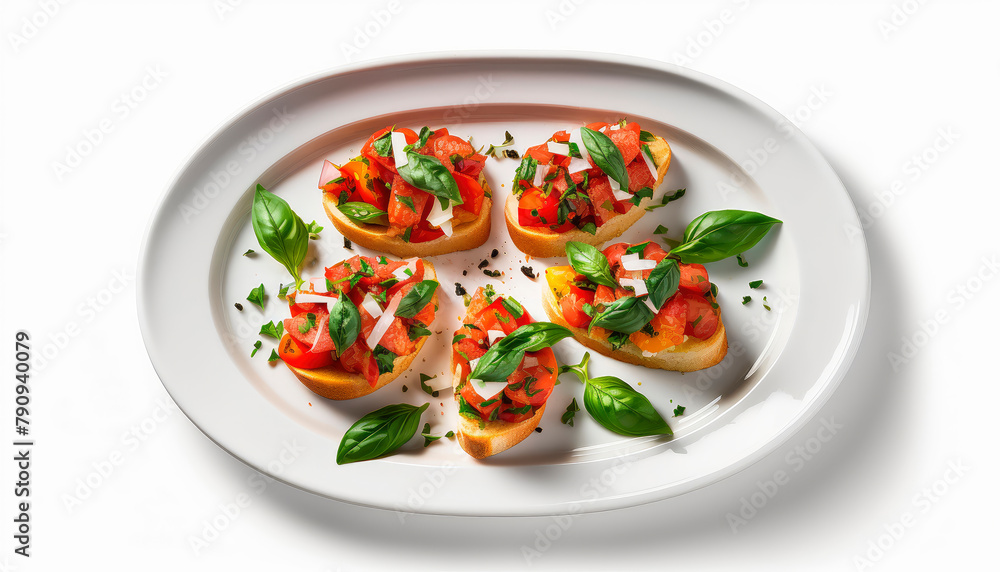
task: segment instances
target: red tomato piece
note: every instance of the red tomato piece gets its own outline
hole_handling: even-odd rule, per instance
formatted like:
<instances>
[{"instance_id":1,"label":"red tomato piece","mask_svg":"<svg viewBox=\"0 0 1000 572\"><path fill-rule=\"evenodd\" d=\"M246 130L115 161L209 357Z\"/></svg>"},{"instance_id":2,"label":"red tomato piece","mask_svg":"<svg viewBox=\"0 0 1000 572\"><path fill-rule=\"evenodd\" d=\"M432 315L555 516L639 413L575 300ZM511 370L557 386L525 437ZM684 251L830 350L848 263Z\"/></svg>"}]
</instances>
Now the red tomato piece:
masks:
<instances>
[{"instance_id":1,"label":"red tomato piece","mask_svg":"<svg viewBox=\"0 0 1000 572\"><path fill-rule=\"evenodd\" d=\"M485 165L486 156L476 153L469 157L461 160L456 167L456 170L477 180Z\"/></svg>"},{"instance_id":2,"label":"red tomato piece","mask_svg":"<svg viewBox=\"0 0 1000 572\"><path fill-rule=\"evenodd\" d=\"M326 308L317 309L313 312L301 313L291 318L285 319L283 323L284 330L304 346L307 352L312 347L315 342L318 331L318 326L324 317L328 315ZM310 326L309 316L312 315L312 323ZM308 329L302 331L307 325Z\"/></svg>"},{"instance_id":3,"label":"red tomato piece","mask_svg":"<svg viewBox=\"0 0 1000 572\"><path fill-rule=\"evenodd\" d=\"M598 285L595 293L593 305L606 305L612 302L616 299L614 290L604 285Z\"/></svg>"},{"instance_id":4,"label":"red tomato piece","mask_svg":"<svg viewBox=\"0 0 1000 572\"><path fill-rule=\"evenodd\" d=\"M684 264L679 264L680 272L680 280L679 287L690 292L701 295L707 294L711 288L711 284L709 280L707 271L703 265L699 264Z\"/></svg>"},{"instance_id":5,"label":"red tomato piece","mask_svg":"<svg viewBox=\"0 0 1000 572\"><path fill-rule=\"evenodd\" d=\"M457 155L460 160L471 156L475 154L475 150L469 142L458 137L450 135L436 138L434 145L434 154L448 170L453 172L455 168L451 157Z\"/></svg>"},{"instance_id":6,"label":"red tomato piece","mask_svg":"<svg viewBox=\"0 0 1000 572\"><path fill-rule=\"evenodd\" d=\"M570 285L570 293L560 298L560 308L564 317L569 325L579 328L586 328L592 320L591 316L587 315L583 309L584 304L594 305L595 292Z\"/></svg>"},{"instance_id":7,"label":"red tomato piece","mask_svg":"<svg viewBox=\"0 0 1000 572\"><path fill-rule=\"evenodd\" d=\"M624 164L627 165L635 159L640 149L640 141L638 132L630 129L618 129L616 130L608 130L604 133L615 143L622 155L624 160Z\"/></svg>"},{"instance_id":8,"label":"red tomato piece","mask_svg":"<svg viewBox=\"0 0 1000 572\"><path fill-rule=\"evenodd\" d=\"M308 352L309 346L304 345L286 333L279 342L278 353L279 357L288 365L304 369L315 369L332 365L335 361L331 353L312 353Z\"/></svg>"},{"instance_id":9,"label":"red tomato piece","mask_svg":"<svg viewBox=\"0 0 1000 572\"><path fill-rule=\"evenodd\" d=\"M547 198L540 189L533 187L524 191L518 203L518 221L521 226L545 226L558 223L558 206L559 198L554 191Z\"/></svg>"},{"instance_id":10,"label":"red tomato piece","mask_svg":"<svg viewBox=\"0 0 1000 572\"><path fill-rule=\"evenodd\" d=\"M462 208L477 216L481 213L481 208L484 198L484 191L477 179L459 172L452 173L458 186L463 203L457 207Z\"/></svg>"},{"instance_id":11,"label":"red tomato piece","mask_svg":"<svg viewBox=\"0 0 1000 572\"><path fill-rule=\"evenodd\" d=\"M606 176L601 176L590 180L587 192L594 212L595 220L598 226L603 224L616 215L616 205L619 201L614 198L610 185Z\"/></svg>"},{"instance_id":12,"label":"red tomato piece","mask_svg":"<svg viewBox=\"0 0 1000 572\"><path fill-rule=\"evenodd\" d=\"M413 347L413 343L409 338L408 329L402 319L396 317L386 332L377 344L392 352L397 355L407 355L412 352Z\"/></svg>"},{"instance_id":13,"label":"red tomato piece","mask_svg":"<svg viewBox=\"0 0 1000 572\"><path fill-rule=\"evenodd\" d=\"M682 295L687 304L685 334L690 335L703 340L707 339L715 333L718 325L718 315L716 310L712 308L711 303L704 296L693 295L682 291Z\"/></svg>"},{"instance_id":14,"label":"red tomato piece","mask_svg":"<svg viewBox=\"0 0 1000 572\"><path fill-rule=\"evenodd\" d=\"M558 365L551 348L545 348L537 352L527 352L524 358L533 357L540 363L533 366L523 367L524 363L508 378L508 385L504 392L512 401L537 406L544 404L554 387L558 369Z\"/></svg>"},{"instance_id":15,"label":"red tomato piece","mask_svg":"<svg viewBox=\"0 0 1000 572\"><path fill-rule=\"evenodd\" d=\"M641 157L638 157L630 163L626 167L629 178L629 191L635 193L644 188L653 188L656 180L649 170L646 164Z\"/></svg>"},{"instance_id":16,"label":"red tomato piece","mask_svg":"<svg viewBox=\"0 0 1000 572\"><path fill-rule=\"evenodd\" d=\"M340 358L340 364L347 371L353 373L361 373L365 377L367 382L373 387L377 384L380 375L378 368L377 361L371 351L367 349L360 337L357 341L344 351Z\"/></svg>"},{"instance_id":17,"label":"red tomato piece","mask_svg":"<svg viewBox=\"0 0 1000 572\"><path fill-rule=\"evenodd\" d=\"M514 411L520 408L523 408L526 404L515 402L503 405L498 415L499 420L512 423L518 423L531 418L534 414L535 408L529 408L526 412L520 413Z\"/></svg>"},{"instance_id":18,"label":"red tomato piece","mask_svg":"<svg viewBox=\"0 0 1000 572\"><path fill-rule=\"evenodd\" d=\"M537 160L540 165L546 165L550 163L554 156L547 148L547 142L533 147L529 147L525 152L525 156L529 156Z\"/></svg>"},{"instance_id":19,"label":"red tomato piece","mask_svg":"<svg viewBox=\"0 0 1000 572\"><path fill-rule=\"evenodd\" d=\"M493 412L500 407L502 401L499 395L493 398L485 400L479 395L468 381L462 387L460 394L467 403L478 411L484 420L488 420Z\"/></svg>"},{"instance_id":20,"label":"red tomato piece","mask_svg":"<svg viewBox=\"0 0 1000 572\"><path fill-rule=\"evenodd\" d=\"M420 222L425 205L432 198L430 194L414 187L397 175L393 180L391 193L388 205L388 219L391 227L395 227L396 234L400 236L407 227L414 227ZM409 205L404 203L401 198L408 198L412 202L413 210Z\"/></svg>"}]
</instances>

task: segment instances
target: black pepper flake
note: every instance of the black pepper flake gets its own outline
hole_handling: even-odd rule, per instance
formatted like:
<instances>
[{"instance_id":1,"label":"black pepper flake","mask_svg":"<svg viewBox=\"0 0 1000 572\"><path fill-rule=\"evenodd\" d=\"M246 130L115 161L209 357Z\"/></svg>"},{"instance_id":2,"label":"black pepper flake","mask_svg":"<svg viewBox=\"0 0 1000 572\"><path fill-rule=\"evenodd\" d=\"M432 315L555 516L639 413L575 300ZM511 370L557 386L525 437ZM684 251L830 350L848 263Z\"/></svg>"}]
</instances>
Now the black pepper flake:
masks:
<instances>
[{"instance_id":1,"label":"black pepper flake","mask_svg":"<svg viewBox=\"0 0 1000 572\"><path fill-rule=\"evenodd\" d=\"M537 427L533 430L538 433L541 433L543 429L541 427Z\"/></svg>"},{"instance_id":2,"label":"black pepper flake","mask_svg":"<svg viewBox=\"0 0 1000 572\"><path fill-rule=\"evenodd\" d=\"M489 265L489 261L487 259L483 259L478 265L478 268L481 269L485 268Z\"/></svg>"},{"instance_id":3,"label":"black pepper flake","mask_svg":"<svg viewBox=\"0 0 1000 572\"><path fill-rule=\"evenodd\" d=\"M528 266L521 266L521 272L527 277L534 280L536 277L534 273L533 272L533 268Z\"/></svg>"},{"instance_id":4,"label":"black pepper flake","mask_svg":"<svg viewBox=\"0 0 1000 572\"><path fill-rule=\"evenodd\" d=\"M517 151L513 149L506 149L501 153L506 157L512 159L519 159L520 157Z\"/></svg>"},{"instance_id":5,"label":"black pepper flake","mask_svg":"<svg viewBox=\"0 0 1000 572\"><path fill-rule=\"evenodd\" d=\"M467 294L466 290L460 283L456 282L455 285L455 291L456 295L461 296L463 296Z\"/></svg>"},{"instance_id":6,"label":"black pepper flake","mask_svg":"<svg viewBox=\"0 0 1000 572\"><path fill-rule=\"evenodd\" d=\"M237 310L242 312L243 311L243 307L242 304L238 303L235 303L235 307Z\"/></svg>"},{"instance_id":7,"label":"black pepper flake","mask_svg":"<svg viewBox=\"0 0 1000 572\"><path fill-rule=\"evenodd\" d=\"M498 249L493 249L491 253L491 258L496 258L499 254L499 253Z\"/></svg>"},{"instance_id":8,"label":"black pepper flake","mask_svg":"<svg viewBox=\"0 0 1000 572\"><path fill-rule=\"evenodd\" d=\"M403 385L402 388L402 392L407 392L408 390L407 386L405 385Z\"/></svg>"},{"instance_id":9,"label":"black pepper flake","mask_svg":"<svg viewBox=\"0 0 1000 572\"><path fill-rule=\"evenodd\" d=\"M463 270L463 273L462 271L463 276L467 276L467 270Z\"/></svg>"},{"instance_id":10,"label":"black pepper flake","mask_svg":"<svg viewBox=\"0 0 1000 572\"><path fill-rule=\"evenodd\" d=\"M349 250L353 250L352 242L346 237L343 237L344 244L344 248Z\"/></svg>"},{"instance_id":11,"label":"black pepper flake","mask_svg":"<svg viewBox=\"0 0 1000 572\"><path fill-rule=\"evenodd\" d=\"M487 276L493 277L496 278L501 276L502 272L499 270L483 270L483 273Z\"/></svg>"}]
</instances>

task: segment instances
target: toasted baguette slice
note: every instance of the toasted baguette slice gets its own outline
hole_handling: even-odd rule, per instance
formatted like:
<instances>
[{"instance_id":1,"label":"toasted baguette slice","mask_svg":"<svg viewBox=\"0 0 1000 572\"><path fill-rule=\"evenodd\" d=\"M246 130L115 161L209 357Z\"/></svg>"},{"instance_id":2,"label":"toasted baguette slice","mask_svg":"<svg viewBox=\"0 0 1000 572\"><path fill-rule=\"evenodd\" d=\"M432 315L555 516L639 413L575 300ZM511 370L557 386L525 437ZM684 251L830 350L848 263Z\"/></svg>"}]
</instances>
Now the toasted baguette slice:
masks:
<instances>
[{"instance_id":1,"label":"toasted baguette slice","mask_svg":"<svg viewBox=\"0 0 1000 572\"><path fill-rule=\"evenodd\" d=\"M444 236L428 242L410 243L397 236L387 235L387 227L380 225L357 223L338 210L336 200L331 193L323 192L323 205L328 217L340 233L354 243L381 252L386 252L399 257L432 256L478 247L485 243L491 233L491 215L492 201L490 197L492 192L482 172L478 181L485 193L479 216L471 222L455 225L452 236Z\"/></svg>"},{"instance_id":2,"label":"toasted baguette slice","mask_svg":"<svg viewBox=\"0 0 1000 572\"><path fill-rule=\"evenodd\" d=\"M720 318L716 332L706 341L690 336L683 343L660 352L650 357L644 356L639 348L633 345L627 345L614 351L610 343L590 337L586 329L574 327L567 323L561 312L557 298L551 288L546 288L543 297L543 306L550 320L554 323L567 327L581 344L602 354L617 360L650 368L687 372L701 370L717 364L726 356L728 344L725 328Z\"/></svg>"},{"instance_id":3,"label":"toasted baguette slice","mask_svg":"<svg viewBox=\"0 0 1000 572\"><path fill-rule=\"evenodd\" d=\"M392 371L380 375L375 386L371 386L363 375L346 371L338 364L316 369L302 369L285 364L300 381L313 392L325 398L336 400L354 399L371 393L388 384L408 370L410 366L422 348L428 337L422 337L417 341L413 352L407 355L397 357L394 361ZM424 260L425 279L437 280L436 272L430 261ZM438 301L437 291L430 302L437 305Z\"/></svg>"},{"instance_id":4,"label":"toasted baguette slice","mask_svg":"<svg viewBox=\"0 0 1000 572\"><path fill-rule=\"evenodd\" d=\"M460 444L465 451L474 458L481 459L497 454L506 450L526 439L537 427L545 410L547 403L539 407L531 418L518 423L513 423L502 421L486 421L481 429L479 422L463 416L459 416L457 436Z\"/></svg>"},{"instance_id":5,"label":"toasted baguette slice","mask_svg":"<svg viewBox=\"0 0 1000 572\"><path fill-rule=\"evenodd\" d=\"M613 217L599 228L594 235L578 229L573 229L559 234L545 227L521 227L518 222L518 200L512 192L507 198L505 204L505 218L509 233L515 245L524 253L534 257L541 258L565 256L565 244L569 241L583 242L591 245L598 246L622 234L646 213L645 208L653 204L659 199L647 198L642 199L639 205L622 214ZM656 136L655 141L650 142L649 147L657 167L657 176L654 189L658 188L662 182L669 167L671 159L671 149L666 140Z\"/></svg>"}]
</instances>

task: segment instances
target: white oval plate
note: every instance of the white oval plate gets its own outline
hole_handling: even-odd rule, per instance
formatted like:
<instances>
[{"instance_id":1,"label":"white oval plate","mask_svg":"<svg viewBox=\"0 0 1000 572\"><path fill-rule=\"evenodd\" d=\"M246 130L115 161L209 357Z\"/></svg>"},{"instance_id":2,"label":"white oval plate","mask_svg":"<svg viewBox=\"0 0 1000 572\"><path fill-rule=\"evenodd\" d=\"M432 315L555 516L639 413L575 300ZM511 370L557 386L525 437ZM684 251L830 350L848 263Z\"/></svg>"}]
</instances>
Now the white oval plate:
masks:
<instances>
[{"instance_id":1,"label":"white oval plate","mask_svg":"<svg viewBox=\"0 0 1000 572\"><path fill-rule=\"evenodd\" d=\"M197 150L170 185L150 223L142 248L137 305L146 348L163 385L187 416L219 446L256 469L286 483L326 497L381 508L452 515L544 515L618 508L675 496L732 475L772 451L817 412L843 376L858 347L869 305L869 273L867 253L854 207L832 168L798 130L760 101L718 80L671 65L607 55L514 54L402 58L344 69L289 85L237 115ZM441 307L432 336L412 371L376 393L350 402L331 402L309 392L280 364L266 363L275 341L257 335L262 323L287 317L287 309L274 295L289 275L257 246L249 219L252 190L258 182L286 199L307 222L314 219L327 228L311 248L304 274L320 276L323 268L351 255L323 213L317 183L323 158L340 163L353 156L370 133L388 124L445 127L479 145L503 142L505 129L513 133L517 151L546 140L555 130L626 116L669 139L674 159L658 195L686 187L686 197L648 214L621 238L632 243L650 238L661 223L676 239L690 220L708 210L734 208L760 211L785 221L748 254L749 269L727 260L708 267L720 294L731 350L720 366L689 374L649 370L594 355L592 375L618 375L646 394L674 428L675 438L623 438L602 429L582 410L571 428L559 420L572 397L582 404L582 386L568 375L554 391L539 434L487 461L471 460L453 440L443 439L424 449L418 436L394 456L340 467L334 461L342 434L359 417L389 403L432 403L424 418L438 436L453 428L456 416L449 389L435 399L420 390L417 373L446 376L450 337L465 310L452 284L459 281L470 291L486 282L518 298L537 319L545 319L538 299L544 280L530 281L519 270L525 259L508 240L501 207L518 160L488 161L487 174L497 198L491 239L483 248L434 258L442 286ZM501 254L490 265L505 272L503 280L486 278L476 266L495 247ZM561 363L577 363L583 347L569 339L555 348ZM244 300L252 287L264 283L269 299L263 311ZM257 339L264 343L256 357L248 355ZM761 290L749 290L749 281L764 279ZM542 276L546 263L527 261ZM681 417L672 417L676 404L687 408Z\"/></svg>"}]
</instances>

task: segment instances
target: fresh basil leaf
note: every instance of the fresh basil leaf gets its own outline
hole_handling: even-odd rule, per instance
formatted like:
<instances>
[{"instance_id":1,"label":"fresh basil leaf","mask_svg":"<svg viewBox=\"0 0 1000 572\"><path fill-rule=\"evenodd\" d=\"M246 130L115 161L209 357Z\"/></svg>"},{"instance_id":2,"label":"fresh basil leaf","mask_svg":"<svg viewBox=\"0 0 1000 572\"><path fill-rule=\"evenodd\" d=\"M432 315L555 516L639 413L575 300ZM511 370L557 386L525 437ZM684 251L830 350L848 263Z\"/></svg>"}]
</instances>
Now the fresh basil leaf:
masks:
<instances>
[{"instance_id":1,"label":"fresh basil leaf","mask_svg":"<svg viewBox=\"0 0 1000 572\"><path fill-rule=\"evenodd\" d=\"M649 132L644 130L640 130L639 137L641 142L651 142L656 140L655 136Z\"/></svg>"},{"instance_id":2,"label":"fresh basil leaf","mask_svg":"<svg viewBox=\"0 0 1000 572\"><path fill-rule=\"evenodd\" d=\"M314 327L316 326L316 314L309 312L311 313L306 313L306 322L298 326L299 333L304 334L310 331Z\"/></svg>"},{"instance_id":3,"label":"fresh basil leaf","mask_svg":"<svg viewBox=\"0 0 1000 572\"><path fill-rule=\"evenodd\" d=\"M396 197L399 201L409 208L412 212L417 213L413 202L412 197L399 194L397 194Z\"/></svg>"},{"instance_id":4,"label":"fresh basil leaf","mask_svg":"<svg viewBox=\"0 0 1000 572\"><path fill-rule=\"evenodd\" d=\"M411 341L416 341L420 338L430 336L432 332L428 329L424 327L416 325L412 325L408 332L408 336Z\"/></svg>"},{"instance_id":5,"label":"fresh basil leaf","mask_svg":"<svg viewBox=\"0 0 1000 572\"><path fill-rule=\"evenodd\" d=\"M521 326L489 348L479 360L474 371L470 375L470 379L481 379L485 381L499 381L505 379L516 370L523 359L525 352L531 352L550 347L557 342L573 335L568 329L562 326L548 322L537 322Z\"/></svg>"},{"instance_id":6,"label":"fresh basil leaf","mask_svg":"<svg viewBox=\"0 0 1000 572\"><path fill-rule=\"evenodd\" d=\"M412 227L407 227L404 232L401 238L405 242L409 243L411 237Z\"/></svg>"},{"instance_id":7,"label":"fresh basil leaf","mask_svg":"<svg viewBox=\"0 0 1000 572\"><path fill-rule=\"evenodd\" d=\"M315 240L319 238L319 234L323 229L323 227L318 225L315 220L307 225L307 232L310 239Z\"/></svg>"},{"instance_id":8,"label":"fresh basil leaf","mask_svg":"<svg viewBox=\"0 0 1000 572\"><path fill-rule=\"evenodd\" d=\"M585 276L594 283L604 285L613 289L619 286L612 273L606 256L594 246L582 242L568 241L565 246L566 255L570 264L576 271Z\"/></svg>"},{"instance_id":9,"label":"fresh basil leaf","mask_svg":"<svg viewBox=\"0 0 1000 572\"><path fill-rule=\"evenodd\" d=\"M736 210L707 211L689 224L685 232L682 244L673 249L671 254L679 255L684 263L703 263L719 261L750 249L765 236L772 226L782 221L756 212Z\"/></svg>"},{"instance_id":10,"label":"fresh basil leaf","mask_svg":"<svg viewBox=\"0 0 1000 572\"><path fill-rule=\"evenodd\" d=\"M438 286L437 282L433 280L424 280L415 285L403 298L400 302L394 314L396 317L405 318L413 318L426 306L430 303L435 292Z\"/></svg>"},{"instance_id":11,"label":"fresh basil leaf","mask_svg":"<svg viewBox=\"0 0 1000 572\"><path fill-rule=\"evenodd\" d=\"M634 193L629 200L631 202L636 206L639 206L643 198L651 198L653 195L653 189L650 187L643 187Z\"/></svg>"},{"instance_id":12,"label":"fresh basil leaf","mask_svg":"<svg viewBox=\"0 0 1000 572\"><path fill-rule=\"evenodd\" d=\"M742 300L742 305L746 305L752 300L751 296L744 296Z\"/></svg>"},{"instance_id":13,"label":"fresh basil leaf","mask_svg":"<svg viewBox=\"0 0 1000 572\"><path fill-rule=\"evenodd\" d=\"M663 258L652 271L646 282L650 302L657 308L661 308L668 299L675 294L679 286L680 274L679 266L676 260L671 258Z\"/></svg>"},{"instance_id":14,"label":"fresh basil leaf","mask_svg":"<svg viewBox=\"0 0 1000 572\"><path fill-rule=\"evenodd\" d=\"M272 362L276 361L280 359L280 357L276 351L276 350L272 349L272 351L268 359L268 362Z\"/></svg>"},{"instance_id":15,"label":"fresh basil leaf","mask_svg":"<svg viewBox=\"0 0 1000 572\"><path fill-rule=\"evenodd\" d=\"M668 228L667 228L662 225L658 225L656 229L654 230L653 234L665 234L668 232Z\"/></svg>"},{"instance_id":16,"label":"fresh basil leaf","mask_svg":"<svg viewBox=\"0 0 1000 572\"><path fill-rule=\"evenodd\" d=\"M348 202L337 205L338 210L355 222L370 223L384 223L387 219L387 212L367 203L358 201L359 202Z\"/></svg>"},{"instance_id":17,"label":"fresh basil leaf","mask_svg":"<svg viewBox=\"0 0 1000 572\"><path fill-rule=\"evenodd\" d=\"M457 204L462 204L462 198L453 175L437 158L410 151L406 154L408 162L405 166L397 168L399 175L408 183L419 189L426 191L442 199L448 199Z\"/></svg>"},{"instance_id":18,"label":"fresh basil leaf","mask_svg":"<svg viewBox=\"0 0 1000 572\"><path fill-rule=\"evenodd\" d=\"M283 322L279 320L275 325L271 320L267 324L263 324L260 329L259 335L265 335L280 340L283 334Z\"/></svg>"},{"instance_id":19,"label":"fresh basil leaf","mask_svg":"<svg viewBox=\"0 0 1000 572\"><path fill-rule=\"evenodd\" d=\"M630 341L629 334L618 332L610 332L607 339L611 346L613 350L618 350L622 348L626 343Z\"/></svg>"},{"instance_id":20,"label":"fresh basil leaf","mask_svg":"<svg viewBox=\"0 0 1000 572\"><path fill-rule=\"evenodd\" d=\"M527 181L529 185L534 183L533 182L538 165L538 161L534 158L530 156L524 156L515 174L514 183L514 191L517 192L521 189L519 183L522 180Z\"/></svg>"},{"instance_id":21,"label":"fresh basil leaf","mask_svg":"<svg viewBox=\"0 0 1000 572\"><path fill-rule=\"evenodd\" d=\"M251 353L249 357L254 357L257 352L262 346L262 342L260 340L256 340L253 346L254 348Z\"/></svg>"},{"instance_id":22,"label":"fresh basil leaf","mask_svg":"<svg viewBox=\"0 0 1000 572\"><path fill-rule=\"evenodd\" d=\"M581 131L581 138L587 150L597 167L601 169L605 174L619 183L622 189L629 189L629 179L623 157L619 149L609 137L603 133L582 126Z\"/></svg>"},{"instance_id":23,"label":"fresh basil leaf","mask_svg":"<svg viewBox=\"0 0 1000 572\"><path fill-rule=\"evenodd\" d=\"M638 297L624 297L605 305L603 310L597 313L592 320L588 331L595 327L601 327L616 332L631 334L639 330L653 319L654 314Z\"/></svg>"},{"instance_id":24,"label":"fresh basil leaf","mask_svg":"<svg viewBox=\"0 0 1000 572\"><path fill-rule=\"evenodd\" d=\"M672 431L667 423L655 409L647 398L621 379L609 376L588 379L584 393L584 405L588 412L599 424L616 433L627 436L672 435Z\"/></svg>"},{"instance_id":25,"label":"fresh basil leaf","mask_svg":"<svg viewBox=\"0 0 1000 572\"><path fill-rule=\"evenodd\" d=\"M469 336L465 334L456 334L453 338L452 344L455 344L462 340L462 339L469 338Z\"/></svg>"},{"instance_id":26,"label":"fresh basil leaf","mask_svg":"<svg viewBox=\"0 0 1000 572\"><path fill-rule=\"evenodd\" d=\"M395 359L399 356L387 349L382 345L376 344L373 352L380 375L393 372Z\"/></svg>"},{"instance_id":27,"label":"fresh basil leaf","mask_svg":"<svg viewBox=\"0 0 1000 572\"><path fill-rule=\"evenodd\" d=\"M434 132L424 125L421 129L418 135L418 140L412 145L412 149L419 149L425 146L429 138ZM411 149L406 149L408 151Z\"/></svg>"},{"instance_id":28,"label":"fresh basil leaf","mask_svg":"<svg viewBox=\"0 0 1000 572\"><path fill-rule=\"evenodd\" d=\"M566 410L561 417L561 422L572 427L574 424L575 413L580 410L579 405L574 397L571 403L567 406Z\"/></svg>"},{"instance_id":29,"label":"fresh basil leaf","mask_svg":"<svg viewBox=\"0 0 1000 572\"><path fill-rule=\"evenodd\" d=\"M255 235L261 247L284 267L295 279L297 288L303 282L299 275L299 267L305 258L308 248L308 230L304 222L290 207L287 202L258 184L255 190L251 213L252 224Z\"/></svg>"},{"instance_id":30,"label":"fresh basil leaf","mask_svg":"<svg viewBox=\"0 0 1000 572\"><path fill-rule=\"evenodd\" d=\"M662 205L665 205L671 202L679 199L683 197L686 192L686 188L676 190L674 193L668 195L666 194L662 197L661 202Z\"/></svg>"},{"instance_id":31,"label":"fresh basil leaf","mask_svg":"<svg viewBox=\"0 0 1000 572\"><path fill-rule=\"evenodd\" d=\"M330 309L328 324L329 333L339 356L356 342L361 330L361 318L358 309L347 295L343 294L337 297L337 300Z\"/></svg>"},{"instance_id":32,"label":"fresh basil leaf","mask_svg":"<svg viewBox=\"0 0 1000 572\"><path fill-rule=\"evenodd\" d=\"M647 241L646 242L640 243L630 246L626 250L626 254L639 254L641 259L643 253L645 249L651 242Z\"/></svg>"},{"instance_id":33,"label":"fresh basil leaf","mask_svg":"<svg viewBox=\"0 0 1000 572\"><path fill-rule=\"evenodd\" d=\"M429 402L419 407L407 404L389 405L366 415L352 425L345 434L338 449L336 460L338 465L373 459L391 453L403 445L413 437L419 426L420 415L428 408Z\"/></svg>"},{"instance_id":34,"label":"fresh basil leaf","mask_svg":"<svg viewBox=\"0 0 1000 572\"><path fill-rule=\"evenodd\" d=\"M242 255L246 257L255 254L255 252L253 249L249 249Z\"/></svg>"},{"instance_id":35,"label":"fresh basil leaf","mask_svg":"<svg viewBox=\"0 0 1000 572\"><path fill-rule=\"evenodd\" d=\"M514 415L521 415L530 412L533 407L529 404L519 407L508 407L506 411Z\"/></svg>"},{"instance_id":36,"label":"fresh basil leaf","mask_svg":"<svg viewBox=\"0 0 1000 572\"><path fill-rule=\"evenodd\" d=\"M592 235L596 235L596 227L595 223L591 222L587 222L579 229Z\"/></svg>"},{"instance_id":37,"label":"fresh basil leaf","mask_svg":"<svg viewBox=\"0 0 1000 572\"><path fill-rule=\"evenodd\" d=\"M248 296L247 296L246 300L254 304L263 309L263 305L265 301L265 289L263 284L260 285L252 289Z\"/></svg>"},{"instance_id":38,"label":"fresh basil leaf","mask_svg":"<svg viewBox=\"0 0 1000 572\"><path fill-rule=\"evenodd\" d=\"M501 305L516 319L520 319L524 314L524 308L518 301L511 297L505 296L502 300Z\"/></svg>"},{"instance_id":39,"label":"fresh basil leaf","mask_svg":"<svg viewBox=\"0 0 1000 572\"><path fill-rule=\"evenodd\" d=\"M473 407L460 395L458 395L459 414L467 418L478 421L482 421L481 415L479 414L478 410Z\"/></svg>"},{"instance_id":40,"label":"fresh basil leaf","mask_svg":"<svg viewBox=\"0 0 1000 572\"><path fill-rule=\"evenodd\" d=\"M434 390L426 384L426 382L437 377L437 375L431 376L421 373L419 376L420 386L422 391L433 397L437 397L439 392Z\"/></svg>"},{"instance_id":41,"label":"fresh basil leaf","mask_svg":"<svg viewBox=\"0 0 1000 572\"><path fill-rule=\"evenodd\" d=\"M382 157L388 157L392 156L392 148L391 135L392 131L390 130L373 142L372 147L373 151L378 155Z\"/></svg>"},{"instance_id":42,"label":"fresh basil leaf","mask_svg":"<svg viewBox=\"0 0 1000 572\"><path fill-rule=\"evenodd\" d=\"M286 300L288 292L293 283L285 284L279 284L279 291L278 295L279 299Z\"/></svg>"},{"instance_id":43,"label":"fresh basil leaf","mask_svg":"<svg viewBox=\"0 0 1000 572\"><path fill-rule=\"evenodd\" d=\"M748 262L745 260L742 253L741 253L737 255L737 262L740 267L744 267L745 268L749 266Z\"/></svg>"},{"instance_id":44,"label":"fresh basil leaf","mask_svg":"<svg viewBox=\"0 0 1000 572\"><path fill-rule=\"evenodd\" d=\"M748 283L751 289L756 289L763 285L763 280L756 280Z\"/></svg>"}]
</instances>

